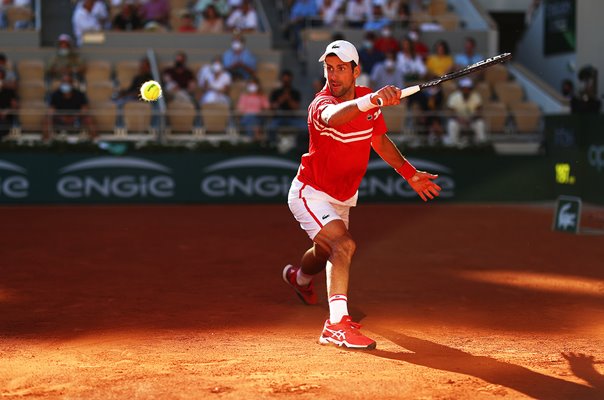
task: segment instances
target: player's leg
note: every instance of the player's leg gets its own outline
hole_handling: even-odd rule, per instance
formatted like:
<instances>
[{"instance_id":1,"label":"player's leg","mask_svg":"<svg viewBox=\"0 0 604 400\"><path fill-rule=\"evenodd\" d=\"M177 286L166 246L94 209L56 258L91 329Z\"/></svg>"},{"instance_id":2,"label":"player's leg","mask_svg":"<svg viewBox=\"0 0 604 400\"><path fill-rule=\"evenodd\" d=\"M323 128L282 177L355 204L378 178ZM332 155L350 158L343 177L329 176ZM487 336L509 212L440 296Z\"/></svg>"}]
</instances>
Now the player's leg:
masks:
<instances>
[{"instance_id":1,"label":"player's leg","mask_svg":"<svg viewBox=\"0 0 604 400\"><path fill-rule=\"evenodd\" d=\"M301 272L309 276L315 275L321 272L326 268L326 264L329 258L329 253L317 244L313 244L313 246L305 252L302 258L300 265Z\"/></svg>"},{"instance_id":2,"label":"player's leg","mask_svg":"<svg viewBox=\"0 0 604 400\"><path fill-rule=\"evenodd\" d=\"M376 342L360 333L360 324L353 322L348 312L347 298L351 261L356 249L356 245L343 220L334 220L329 223L315 236L314 241L329 253L329 260L327 264L327 288L329 299L330 318L324 324L323 331L319 339L320 343L325 344L331 343L341 346L358 349L375 349Z\"/></svg>"}]
</instances>

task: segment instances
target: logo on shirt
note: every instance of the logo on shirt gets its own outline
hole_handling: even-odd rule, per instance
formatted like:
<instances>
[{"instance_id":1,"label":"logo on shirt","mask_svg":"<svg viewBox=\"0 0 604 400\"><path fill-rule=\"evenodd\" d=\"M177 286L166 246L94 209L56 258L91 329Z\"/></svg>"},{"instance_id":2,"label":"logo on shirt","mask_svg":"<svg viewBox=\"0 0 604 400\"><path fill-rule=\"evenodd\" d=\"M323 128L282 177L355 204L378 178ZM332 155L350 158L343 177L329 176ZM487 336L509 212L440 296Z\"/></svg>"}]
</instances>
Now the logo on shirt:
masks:
<instances>
[{"instance_id":1,"label":"logo on shirt","mask_svg":"<svg viewBox=\"0 0 604 400\"><path fill-rule=\"evenodd\" d=\"M329 214L325 214L327 215L322 216L322 220L324 220L328 218L329 216Z\"/></svg>"}]
</instances>

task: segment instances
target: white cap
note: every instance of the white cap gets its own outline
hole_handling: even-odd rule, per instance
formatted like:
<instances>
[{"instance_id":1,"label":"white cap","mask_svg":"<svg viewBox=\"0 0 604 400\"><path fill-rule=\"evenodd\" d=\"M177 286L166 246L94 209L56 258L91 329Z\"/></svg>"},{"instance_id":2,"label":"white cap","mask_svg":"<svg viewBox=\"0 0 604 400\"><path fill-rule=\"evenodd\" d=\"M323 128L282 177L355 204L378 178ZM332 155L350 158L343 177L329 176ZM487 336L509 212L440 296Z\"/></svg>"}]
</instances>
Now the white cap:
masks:
<instances>
[{"instance_id":1,"label":"white cap","mask_svg":"<svg viewBox=\"0 0 604 400\"><path fill-rule=\"evenodd\" d=\"M71 36L67 34L64 33L59 35L58 40L60 42L62 41L71 42Z\"/></svg>"},{"instance_id":2,"label":"white cap","mask_svg":"<svg viewBox=\"0 0 604 400\"><path fill-rule=\"evenodd\" d=\"M358 66L359 62L359 56L356 47L351 43L347 41L343 40L336 40L328 45L325 51L321 57L320 56L319 62L323 62L328 54L334 54L338 57L345 62L349 62L354 61Z\"/></svg>"},{"instance_id":3,"label":"white cap","mask_svg":"<svg viewBox=\"0 0 604 400\"><path fill-rule=\"evenodd\" d=\"M466 78L462 78L459 82L459 87L464 88L469 88L473 87L473 82L471 78L470 78L464 77Z\"/></svg>"}]
</instances>

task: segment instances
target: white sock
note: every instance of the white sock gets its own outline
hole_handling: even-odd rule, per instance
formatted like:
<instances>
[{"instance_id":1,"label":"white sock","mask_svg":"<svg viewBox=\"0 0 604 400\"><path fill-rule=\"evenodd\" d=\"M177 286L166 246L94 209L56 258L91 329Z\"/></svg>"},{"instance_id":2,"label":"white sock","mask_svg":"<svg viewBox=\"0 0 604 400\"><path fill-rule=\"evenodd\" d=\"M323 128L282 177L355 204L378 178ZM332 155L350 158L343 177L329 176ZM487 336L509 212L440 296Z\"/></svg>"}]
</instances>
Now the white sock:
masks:
<instances>
[{"instance_id":1,"label":"white sock","mask_svg":"<svg viewBox=\"0 0 604 400\"><path fill-rule=\"evenodd\" d=\"M313 276L314 275L310 275L303 273L301 268L299 268L296 275L296 280L297 284L304 287L305 286L309 285L312 280Z\"/></svg>"},{"instance_id":2,"label":"white sock","mask_svg":"<svg viewBox=\"0 0 604 400\"><path fill-rule=\"evenodd\" d=\"M347 296L345 295L338 294L330 297L329 300L329 304L330 316L329 320L331 324L339 323L343 317L349 315L347 305Z\"/></svg>"}]
</instances>

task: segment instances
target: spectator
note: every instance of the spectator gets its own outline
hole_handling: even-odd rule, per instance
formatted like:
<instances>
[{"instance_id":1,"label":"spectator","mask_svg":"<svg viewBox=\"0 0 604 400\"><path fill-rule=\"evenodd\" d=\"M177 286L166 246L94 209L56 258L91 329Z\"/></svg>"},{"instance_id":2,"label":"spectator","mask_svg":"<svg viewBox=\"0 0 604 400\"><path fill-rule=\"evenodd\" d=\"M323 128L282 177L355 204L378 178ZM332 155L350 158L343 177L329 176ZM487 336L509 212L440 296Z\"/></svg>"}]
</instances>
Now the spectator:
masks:
<instances>
[{"instance_id":1,"label":"spectator","mask_svg":"<svg viewBox=\"0 0 604 400\"><path fill-rule=\"evenodd\" d=\"M187 11L181 15L180 21L180 25L178 27L178 32L185 33L192 33L197 32L197 28L194 24L194 19L192 14Z\"/></svg>"},{"instance_id":2,"label":"spectator","mask_svg":"<svg viewBox=\"0 0 604 400\"><path fill-rule=\"evenodd\" d=\"M244 0L239 8L237 8L231 13L226 22L227 28L232 31L245 32L255 32L258 28L258 18L256 10L253 7L249 0Z\"/></svg>"},{"instance_id":3,"label":"spectator","mask_svg":"<svg viewBox=\"0 0 604 400\"><path fill-rule=\"evenodd\" d=\"M143 20L144 25L147 26L147 24L154 22L161 25L165 27L169 27L170 13L170 7L169 0L148 0L142 4L140 10L140 14Z\"/></svg>"},{"instance_id":4,"label":"spectator","mask_svg":"<svg viewBox=\"0 0 604 400\"><path fill-rule=\"evenodd\" d=\"M15 29L28 29L32 27L32 21L28 20L19 20L15 21L14 26L9 26L9 22L6 14L6 10L10 7L14 7L31 8L31 0L2 0L0 3L0 29L14 28Z\"/></svg>"},{"instance_id":5,"label":"spectator","mask_svg":"<svg viewBox=\"0 0 604 400\"><path fill-rule=\"evenodd\" d=\"M397 21L399 10L401 4L401 0L386 0L381 2L381 11L383 15L393 21ZM373 4L379 4L378 2Z\"/></svg>"},{"instance_id":6,"label":"spectator","mask_svg":"<svg viewBox=\"0 0 604 400\"><path fill-rule=\"evenodd\" d=\"M229 71L234 79L242 79L247 80L256 74L256 58L249 49L245 48L245 42L244 37L240 35L233 36L233 39L230 48L225 51L222 59L224 67Z\"/></svg>"},{"instance_id":7,"label":"spectator","mask_svg":"<svg viewBox=\"0 0 604 400\"><path fill-rule=\"evenodd\" d=\"M410 40L411 40L414 46L415 52L420 57L425 61L430 52L428 47L421 39L421 32L416 27L409 29L408 36Z\"/></svg>"},{"instance_id":8,"label":"spectator","mask_svg":"<svg viewBox=\"0 0 604 400\"><path fill-rule=\"evenodd\" d=\"M97 32L103 30L103 14L100 10L95 0L82 0L76 7L72 19L73 30L78 46L82 45L83 35L88 32ZM106 13L104 17L106 18Z\"/></svg>"},{"instance_id":9,"label":"spectator","mask_svg":"<svg viewBox=\"0 0 604 400\"><path fill-rule=\"evenodd\" d=\"M460 138L460 134L462 130L472 130L474 134L474 139L477 144L484 144L486 140L485 123L481 113L482 107L482 100L478 92L474 90L472 79L466 77L461 79L458 84L459 88L450 95L447 102L447 107L453 114L449 119L447 125L447 136L445 139L445 144L451 146L463 146L464 142Z\"/></svg>"},{"instance_id":10,"label":"spectator","mask_svg":"<svg viewBox=\"0 0 604 400\"><path fill-rule=\"evenodd\" d=\"M464 43L464 51L461 53L457 53L454 58L455 64L455 69L460 69L467 66L478 62L484 59L482 55L476 53L476 41L471 37L466 37Z\"/></svg>"},{"instance_id":11,"label":"spectator","mask_svg":"<svg viewBox=\"0 0 604 400\"><path fill-rule=\"evenodd\" d=\"M302 44L300 33L304 28L312 25L312 20L319 17L319 10L317 7L315 0L295 0L290 12L290 20L286 27L286 31L290 38L293 42L293 46L297 51L301 50L301 42Z\"/></svg>"},{"instance_id":12,"label":"spectator","mask_svg":"<svg viewBox=\"0 0 604 400\"><path fill-rule=\"evenodd\" d=\"M281 74L280 78L281 82L281 86L270 93L270 108L273 113L271 120L267 128L268 138L269 144L276 145L277 141L277 132L280 127L294 127L302 133L307 131L307 126L306 117L296 114L300 109L301 95L299 91L293 87L293 76L292 72L288 70L284 70Z\"/></svg>"},{"instance_id":13,"label":"spectator","mask_svg":"<svg viewBox=\"0 0 604 400\"><path fill-rule=\"evenodd\" d=\"M399 1L394 15L391 19L401 27L406 28L408 27L411 20L411 14L409 8L408 2ZM398 1L392 1L395 5ZM389 13L392 11L384 11ZM389 1L385 2L388 3Z\"/></svg>"},{"instance_id":14,"label":"spectator","mask_svg":"<svg viewBox=\"0 0 604 400\"><path fill-rule=\"evenodd\" d=\"M375 65L371 75L371 83L370 87L375 90L377 90L389 85L393 85L399 88L403 88L404 86L403 73L401 69L397 67L396 60L396 55L393 51L386 54L386 57L384 61Z\"/></svg>"},{"instance_id":15,"label":"spectator","mask_svg":"<svg viewBox=\"0 0 604 400\"><path fill-rule=\"evenodd\" d=\"M385 57L385 54L375 48L375 34L372 32L366 32L362 45L359 51L359 60L361 67L361 77L358 79L363 79L358 83L360 86L362 81L367 82L364 86L369 86L369 77L371 74L375 65L383 61Z\"/></svg>"},{"instance_id":16,"label":"spectator","mask_svg":"<svg viewBox=\"0 0 604 400\"><path fill-rule=\"evenodd\" d=\"M6 77L6 71L0 68L0 140L9 133L14 124L16 112L18 105L17 95L15 89L9 86L4 84Z\"/></svg>"},{"instance_id":17,"label":"spectator","mask_svg":"<svg viewBox=\"0 0 604 400\"><path fill-rule=\"evenodd\" d=\"M139 30L143 28L143 23L141 17L139 16L138 9L136 5L132 3L127 3L123 5L122 4L119 14L117 14L113 20L112 25L113 29L121 31L134 31Z\"/></svg>"},{"instance_id":18,"label":"spectator","mask_svg":"<svg viewBox=\"0 0 604 400\"><path fill-rule=\"evenodd\" d=\"M574 84L572 80L568 79L564 79L562 82L561 87L561 94L565 99L569 101L572 100L575 95L575 93Z\"/></svg>"},{"instance_id":19,"label":"spectator","mask_svg":"<svg viewBox=\"0 0 604 400\"><path fill-rule=\"evenodd\" d=\"M61 34L58 39L57 48L55 55L51 59L47 67L47 79L51 80L60 80L64 74L70 74L74 80L79 81L83 80L85 69L85 64L81 58L78 51L73 47L71 37L67 34Z\"/></svg>"},{"instance_id":20,"label":"spectator","mask_svg":"<svg viewBox=\"0 0 604 400\"><path fill-rule=\"evenodd\" d=\"M362 28L366 21L371 20L372 16L371 0L351 0L347 2L345 15L348 26L352 28Z\"/></svg>"},{"instance_id":21,"label":"spectator","mask_svg":"<svg viewBox=\"0 0 604 400\"><path fill-rule=\"evenodd\" d=\"M84 127L88 132L90 139L96 138L96 130L91 117L88 113L88 101L86 95L73 86L73 77L69 74L63 74L60 87L51 94L48 111L43 131L43 139L46 141L50 140L55 130L80 130Z\"/></svg>"},{"instance_id":22,"label":"spectator","mask_svg":"<svg viewBox=\"0 0 604 400\"><path fill-rule=\"evenodd\" d=\"M262 133L263 118L262 114L270 108L269 102L267 97L262 91L258 79L254 78L247 81L245 92L239 97L236 109L240 117L239 123L247 136L255 141L259 142L263 140Z\"/></svg>"},{"instance_id":23,"label":"spectator","mask_svg":"<svg viewBox=\"0 0 604 400\"><path fill-rule=\"evenodd\" d=\"M3 87L14 89L16 89L16 75L10 66L4 53L0 53L0 68L4 73L3 83Z\"/></svg>"},{"instance_id":24,"label":"spectator","mask_svg":"<svg viewBox=\"0 0 604 400\"><path fill-rule=\"evenodd\" d=\"M444 136L444 126L441 115L444 96L440 85L436 85L422 90L421 92L409 98L409 104L410 106L412 101L417 102L422 112L417 118L417 124L422 128L421 131L428 133L428 143L431 145L435 145L442 141L442 137Z\"/></svg>"},{"instance_id":25,"label":"spectator","mask_svg":"<svg viewBox=\"0 0 604 400\"><path fill-rule=\"evenodd\" d=\"M389 27L392 21L386 16L383 13L382 5L374 3L372 10L372 18L366 21L363 26L363 30L368 31L380 31L384 29Z\"/></svg>"},{"instance_id":26,"label":"spectator","mask_svg":"<svg viewBox=\"0 0 604 400\"><path fill-rule=\"evenodd\" d=\"M195 89L195 77L193 73L186 64L187 60L187 56L182 50L176 53L174 60L174 65L165 69L162 74L166 91L172 98L176 98L185 101L192 101L194 97L191 95Z\"/></svg>"},{"instance_id":27,"label":"spectator","mask_svg":"<svg viewBox=\"0 0 604 400\"><path fill-rule=\"evenodd\" d=\"M323 1L319 8L319 17L321 18L321 22L323 26L333 28L331 29L344 27L345 18L342 12L343 2L342 0L323 0Z\"/></svg>"},{"instance_id":28,"label":"spectator","mask_svg":"<svg viewBox=\"0 0 604 400\"><path fill-rule=\"evenodd\" d=\"M221 61L220 56L217 56L210 65L201 68L198 72L198 86L202 89L203 93L200 99L200 104L213 103L219 103L230 104L229 90L232 82L232 78L229 72L225 70Z\"/></svg>"},{"instance_id":29,"label":"spectator","mask_svg":"<svg viewBox=\"0 0 604 400\"><path fill-rule=\"evenodd\" d=\"M450 53L449 47L447 42L443 40L440 40L435 43L434 48L434 53L429 55L426 60L426 66L430 77L438 77L443 75L451 71L454 65L454 61Z\"/></svg>"},{"instance_id":30,"label":"spectator","mask_svg":"<svg viewBox=\"0 0 604 400\"><path fill-rule=\"evenodd\" d=\"M205 33L220 33L224 31L224 24L223 19L218 13L215 6L210 4L203 12L201 20L199 24L199 31Z\"/></svg>"},{"instance_id":31,"label":"spectator","mask_svg":"<svg viewBox=\"0 0 604 400\"><path fill-rule=\"evenodd\" d=\"M391 52L397 52L399 49L398 41L393 37L391 28L389 26L382 28L380 35L375 42L375 46L377 50L385 54Z\"/></svg>"},{"instance_id":32,"label":"spectator","mask_svg":"<svg viewBox=\"0 0 604 400\"><path fill-rule=\"evenodd\" d=\"M211 6L214 7L218 14L221 18L225 18L229 15L230 11L230 6L227 0L198 0L193 7L194 11L199 14L203 14L207 8Z\"/></svg>"},{"instance_id":33,"label":"spectator","mask_svg":"<svg viewBox=\"0 0 604 400\"><path fill-rule=\"evenodd\" d=\"M146 58L142 58L139 63L139 68L137 74L133 77L129 87L126 89L119 92L118 97L118 104L123 104L126 102L136 100L140 98L140 88L144 82L154 79L151 70L151 66L149 60Z\"/></svg>"},{"instance_id":34,"label":"spectator","mask_svg":"<svg viewBox=\"0 0 604 400\"><path fill-rule=\"evenodd\" d=\"M401 49L397 54L397 60L396 58L397 65L402 72L406 83L422 80L425 76L427 72L427 69L422 58L416 54L412 41L407 36L401 40Z\"/></svg>"}]
</instances>

